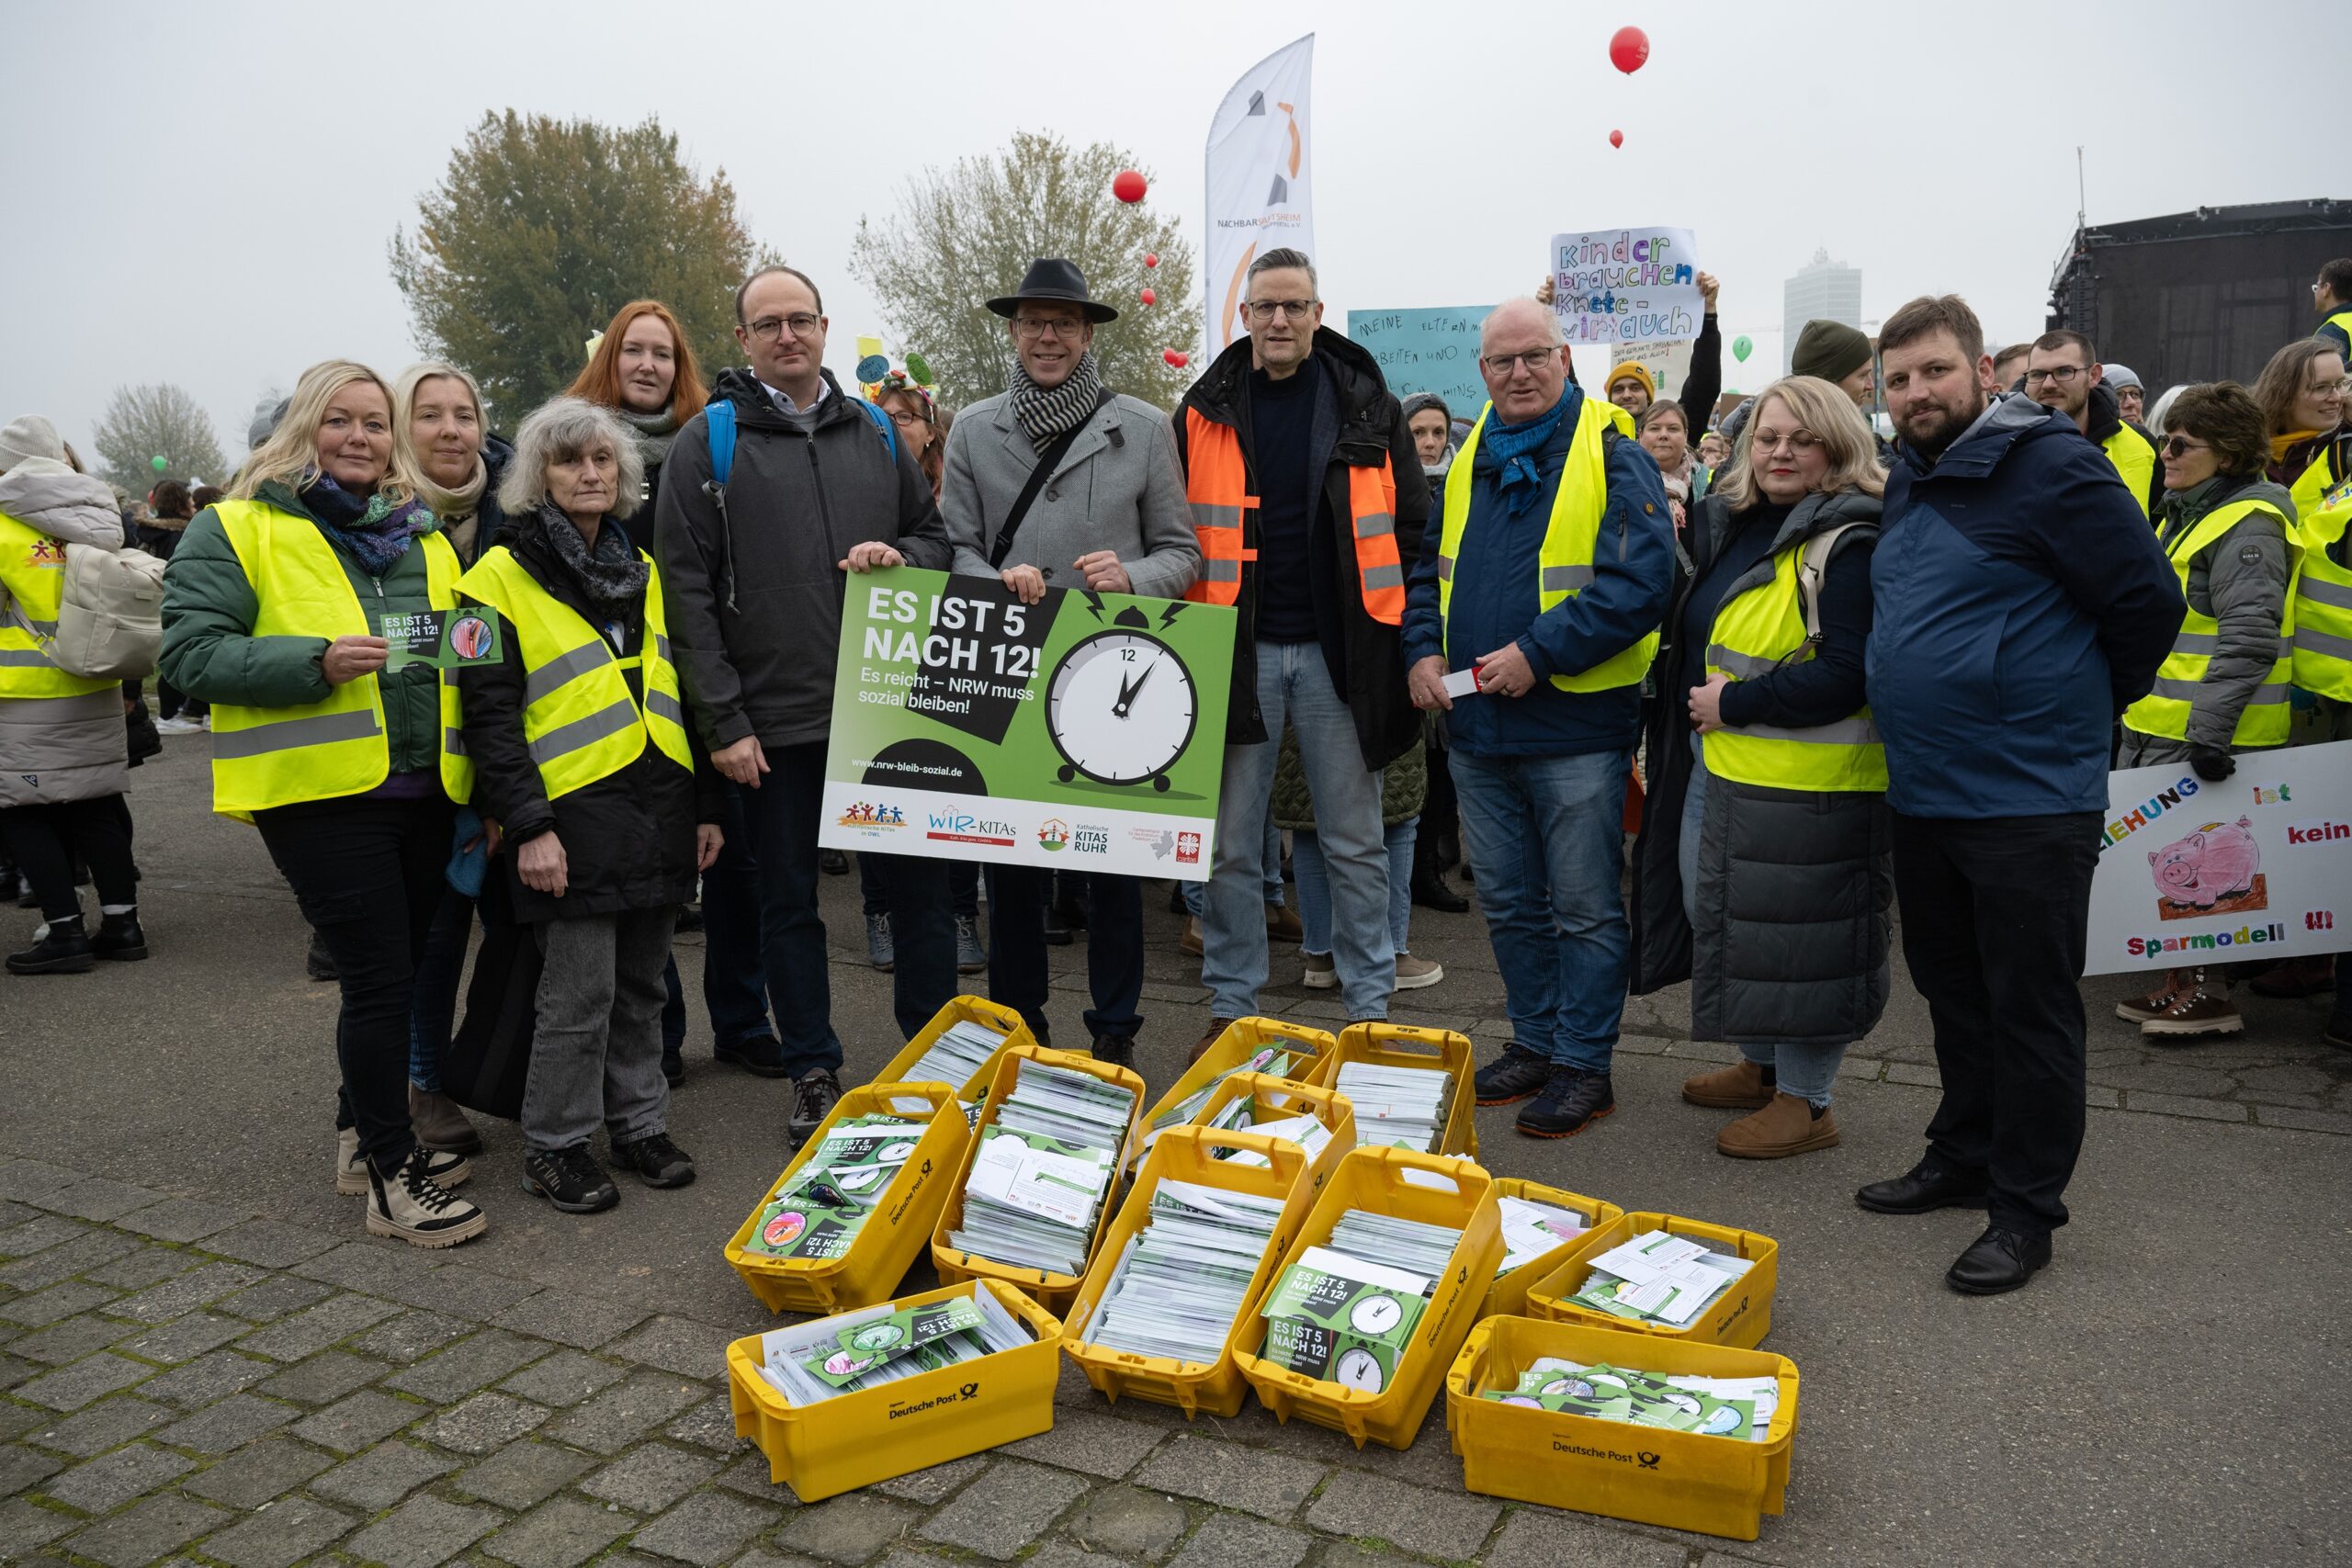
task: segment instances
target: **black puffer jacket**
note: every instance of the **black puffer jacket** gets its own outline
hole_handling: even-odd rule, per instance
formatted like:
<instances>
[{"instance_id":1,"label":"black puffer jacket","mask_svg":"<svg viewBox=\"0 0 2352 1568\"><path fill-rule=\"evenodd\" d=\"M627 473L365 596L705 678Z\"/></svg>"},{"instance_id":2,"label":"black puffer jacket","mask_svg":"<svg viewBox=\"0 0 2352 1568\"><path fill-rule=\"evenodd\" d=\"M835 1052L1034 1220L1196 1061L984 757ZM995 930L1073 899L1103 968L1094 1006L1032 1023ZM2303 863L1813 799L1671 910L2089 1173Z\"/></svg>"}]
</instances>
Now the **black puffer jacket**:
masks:
<instances>
[{"instance_id":1,"label":"black puffer jacket","mask_svg":"<svg viewBox=\"0 0 2352 1568\"><path fill-rule=\"evenodd\" d=\"M1685 692L1699 682L1705 651L1681 646L1684 601L1733 534L1731 512L1720 495L1708 497L1690 515L1693 570L1679 584L1657 665L1659 697L1649 717L1645 823L1633 857L1631 989L1640 995L1690 978L1693 1038L1761 1043L1846 1044L1866 1036L1884 1010L1890 981L1892 883L1890 819L1882 793L1780 790L1710 776L1701 830L1695 932L1685 913L1679 848L1692 765ZM1786 517L1765 560L1733 584L1724 602L1770 578L1771 557L1834 527L1860 524L1838 540L1826 576L1868 581L1879 500L1852 492L1808 496ZM1807 728L1860 708L1866 696L1858 660L1847 692L1807 690L1798 706L1785 706L1769 695L1757 724ZM1869 623L1832 626L1825 611L1824 636L1866 641ZM1761 688L1774 680L1769 673L1745 684Z\"/></svg>"},{"instance_id":2,"label":"black puffer jacket","mask_svg":"<svg viewBox=\"0 0 2352 1568\"><path fill-rule=\"evenodd\" d=\"M478 772L472 803L483 817L500 822L507 846L500 855L518 920L526 923L690 902L695 886L695 826L718 819L716 778L703 766L690 773L649 742L642 754L620 772L550 801L525 741L526 664L514 625L501 615L502 660L459 672L466 744ZM600 621L527 521L510 520L499 538L535 581L594 626ZM567 861L568 891L556 898L521 884L514 847L550 830L560 835ZM622 658L639 653L645 634L641 606L620 624ZM642 703L640 673L626 671L631 695ZM551 525L572 526L559 515Z\"/></svg>"}]
</instances>

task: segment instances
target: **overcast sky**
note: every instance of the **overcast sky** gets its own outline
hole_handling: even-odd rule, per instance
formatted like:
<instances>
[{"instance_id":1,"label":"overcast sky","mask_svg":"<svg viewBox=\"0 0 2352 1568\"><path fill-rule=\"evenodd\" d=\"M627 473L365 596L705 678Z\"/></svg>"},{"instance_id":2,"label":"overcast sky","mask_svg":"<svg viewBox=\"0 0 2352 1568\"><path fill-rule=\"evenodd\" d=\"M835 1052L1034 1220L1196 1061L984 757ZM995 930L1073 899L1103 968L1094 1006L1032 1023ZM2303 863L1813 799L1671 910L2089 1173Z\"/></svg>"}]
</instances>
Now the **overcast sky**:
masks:
<instances>
[{"instance_id":1,"label":"overcast sky","mask_svg":"<svg viewBox=\"0 0 2352 1568\"><path fill-rule=\"evenodd\" d=\"M1722 286L1724 333L1755 338L1754 381L1779 364L1782 282L1819 248L1862 269L1866 320L1930 288L1966 294L1997 342L2035 333L2077 208L2075 146L2084 146L2091 220L2112 221L2215 205L2344 195L2324 94L2291 66L2341 49L2341 13L2315 0L2086 6L1687 3L1671 8L1593 3L1099 4L512 3L413 6L6 0L11 73L0 103L0 145L11 150L12 217L0 254L9 323L0 367L0 420L38 411L83 445L114 386L177 381L207 408L232 460L256 396L324 356L353 355L391 374L418 355L385 247L485 109L632 122L657 115L699 169L726 168L752 233L820 280L832 324L829 362L846 378L856 334L884 328L845 266L857 219L888 210L913 171L997 148L1022 128L1124 144L1155 177L1148 199L1200 246L1204 135L1219 97L1246 66L1302 32L1317 33L1311 134L1321 289L1341 331L1348 309L1482 304L1532 288L1555 231L1632 224L1687 225ZM1629 78L1609 65L1606 39L1628 21L1651 34L1651 62Z\"/></svg>"}]
</instances>

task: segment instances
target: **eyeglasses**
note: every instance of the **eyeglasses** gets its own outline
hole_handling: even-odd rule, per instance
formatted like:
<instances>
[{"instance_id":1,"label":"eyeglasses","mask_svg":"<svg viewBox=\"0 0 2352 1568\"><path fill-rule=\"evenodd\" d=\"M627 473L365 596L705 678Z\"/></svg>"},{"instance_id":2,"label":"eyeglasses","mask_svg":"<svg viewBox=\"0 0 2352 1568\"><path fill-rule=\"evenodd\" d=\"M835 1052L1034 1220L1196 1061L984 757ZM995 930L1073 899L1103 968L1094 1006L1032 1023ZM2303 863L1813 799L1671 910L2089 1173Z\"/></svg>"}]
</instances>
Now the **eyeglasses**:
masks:
<instances>
[{"instance_id":1,"label":"eyeglasses","mask_svg":"<svg viewBox=\"0 0 2352 1568\"><path fill-rule=\"evenodd\" d=\"M2074 365L2027 370L2025 379L2029 384L2046 381L2062 385L2070 382L2084 372L2084 367Z\"/></svg>"},{"instance_id":2,"label":"eyeglasses","mask_svg":"<svg viewBox=\"0 0 2352 1568\"><path fill-rule=\"evenodd\" d=\"M2174 435L2168 439L2164 447L2165 455L2177 459L2191 451L2211 450L2210 444L2193 441L2183 435Z\"/></svg>"},{"instance_id":3,"label":"eyeglasses","mask_svg":"<svg viewBox=\"0 0 2352 1568\"><path fill-rule=\"evenodd\" d=\"M1809 431L1799 430L1781 435L1769 435L1758 429L1751 435L1752 452L1770 455L1785 446L1794 454L1803 455L1817 449L1822 446L1821 438Z\"/></svg>"},{"instance_id":4,"label":"eyeglasses","mask_svg":"<svg viewBox=\"0 0 2352 1568\"><path fill-rule=\"evenodd\" d=\"M1551 360L1554 355L1564 351L1557 345L1548 345L1514 354L1482 356L1481 363L1489 376L1498 378L1509 377L1516 367L1523 366L1532 373L1540 372Z\"/></svg>"},{"instance_id":5,"label":"eyeglasses","mask_svg":"<svg viewBox=\"0 0 2352 1568\"><path fill-rule=\"evenodd\" d=\"M775 342L782 332L788 327L795 340L809 338L820 331L822 324L821 318L813 313L800 312L783 317L763 317L751 323L749 330L756 341Z\"/></svg>"},{"instance_id":6,"label":"eyeglasses","mask_svg":"<svg viewBox=\"0 0 2352 1568\"><path fill-rule=\"evenodd\" d=\"M1017 318L1013 323L1016 334L1024 341L1033 341L1049 334L1065 341L1075 341L1087 324L1080 319L1069 317L1049 318Z\"/></svg>"},{"instance_id":7,"label":"eyeglasses","mask_svg":"<svg viewBox=\"0 0 2352 1568\"><path fill-rule=\"evenodd\" d=\"M1244 302L1244 308L1251 321L1261 323L1270 322L1278 312L1290 321L1304 321L1318 302L1312 299L1282 300L1251 300Z\"/></svg>"}]
</instances>

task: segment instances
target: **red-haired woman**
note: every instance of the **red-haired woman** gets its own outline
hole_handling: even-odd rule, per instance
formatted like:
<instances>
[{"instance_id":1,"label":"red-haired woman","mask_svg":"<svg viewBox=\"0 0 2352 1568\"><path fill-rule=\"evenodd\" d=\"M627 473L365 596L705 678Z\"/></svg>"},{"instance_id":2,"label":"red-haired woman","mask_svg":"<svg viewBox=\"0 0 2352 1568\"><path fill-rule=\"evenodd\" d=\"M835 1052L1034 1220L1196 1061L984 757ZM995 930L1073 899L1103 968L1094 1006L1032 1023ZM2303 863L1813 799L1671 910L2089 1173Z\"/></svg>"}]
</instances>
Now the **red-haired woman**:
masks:
<instances>
[{"instance_id":1,"label":"red-haired woman","mask_svg":"<svg viewBox=\"0 0 2352 1568\"><path fill-rule=\"evenodd\" d=\"M660 471L676 432L704 408L708 397L696 360L674 313L658 300L638 299L621 307L568 393L616 412L634 431L645 472L644 502L623 522L635 546L650 553L652 549L652 498L658 492Z\"/></svg>"}]
</instances>

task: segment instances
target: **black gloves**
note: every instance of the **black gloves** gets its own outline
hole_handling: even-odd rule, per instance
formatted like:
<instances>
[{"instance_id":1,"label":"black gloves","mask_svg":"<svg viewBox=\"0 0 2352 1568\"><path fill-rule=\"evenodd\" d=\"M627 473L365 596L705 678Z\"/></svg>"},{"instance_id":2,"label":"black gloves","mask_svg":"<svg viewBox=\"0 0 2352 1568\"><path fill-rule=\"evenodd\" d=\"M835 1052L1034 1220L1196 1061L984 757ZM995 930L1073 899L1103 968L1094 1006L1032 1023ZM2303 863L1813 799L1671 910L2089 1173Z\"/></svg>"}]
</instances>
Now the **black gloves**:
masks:
<instances>
[{"instance_id":1,"label":"black gloves","mask_svg":"<svg viewBox=\"0 0 2352 1568\"><path fill-rule=\"evenodd\" d=\"M2227 750L2204 745L2191 745L2189 751L2189 762L2198 777L2207 783L2219 783L2231 777L2234 771L2234 760Z\"/></svg>"}]
</instances>

